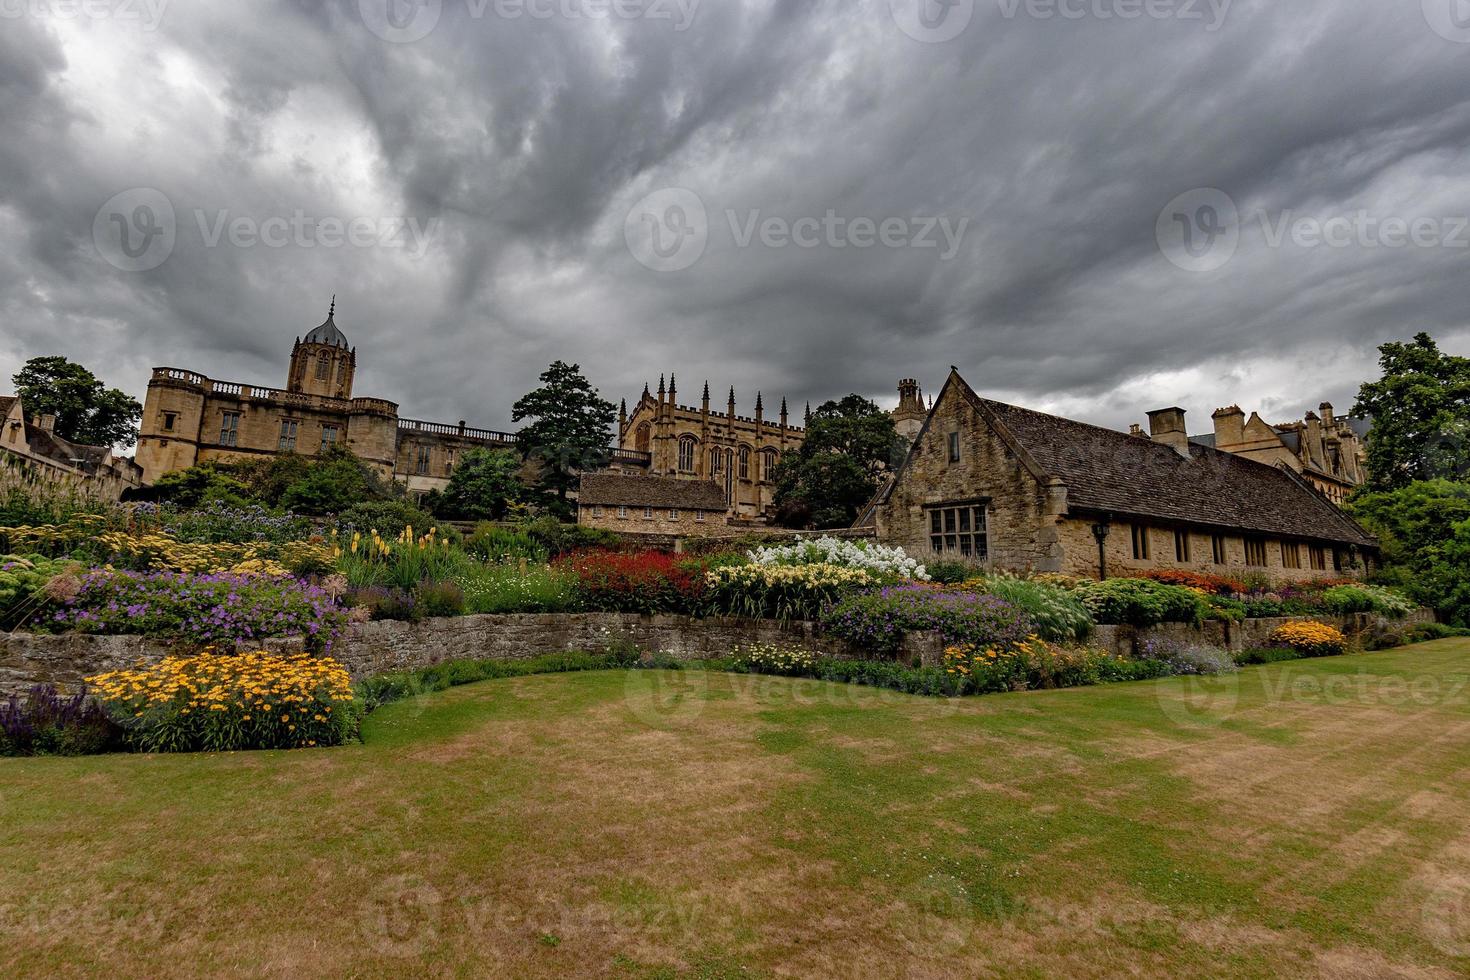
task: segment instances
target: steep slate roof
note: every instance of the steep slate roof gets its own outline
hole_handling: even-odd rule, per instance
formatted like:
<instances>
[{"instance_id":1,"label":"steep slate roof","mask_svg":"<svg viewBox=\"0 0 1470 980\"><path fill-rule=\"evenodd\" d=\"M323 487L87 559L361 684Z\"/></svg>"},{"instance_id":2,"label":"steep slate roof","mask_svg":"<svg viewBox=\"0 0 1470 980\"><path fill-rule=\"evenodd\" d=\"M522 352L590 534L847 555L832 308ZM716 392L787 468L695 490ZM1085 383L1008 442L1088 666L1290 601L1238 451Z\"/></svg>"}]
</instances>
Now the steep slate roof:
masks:
<instances>
[{"instance_id":1,"label":"steep slate roof","mask_svg":"<svg viewBox=\"0 0 1470 980\"><path fill-rule=\"evenodd\" d=\"M349 347L348 340L336 325L334 320L335 310L335 296L331 311L326 321L309 333L304 339L303 343L328 345L345 349Z\"/></svg>"},{"instance_id":2,"label":"steep slate roof","mask_svg":"<svg viewBox=\"0 0 1470 980\"><path fill-rule=\"evenodd\" d=\"M652 507L656 509L682 509L725 512L728 506L724 490L713 482L646 476L621 476L606 474L590 474L582 476L579 503L608 506Z\"/></svg>"},{"instance_id":3,"label":"steep slate roof","mask_svg":"<svg viewBox=\"0 0 1470 980\"><path fill-rule=\"evenodd\" d=\"M0 418L7 416L14 405L18 400L18 396L0 396Z\"/></svg>"},{"instance_id":4,"label":"steep slate roof","mask_svg":"<svg viewBox=\"0 0 1470 980\"><path fill-rule=\"evenodd\" d=\"M1377 541L1294 473L1193 443L1187 459L1164 443L979 397L956 372L952 377L962 393L1013 445L1038 478L1057 477L1067 486L1068 508L1160 519L1294 538L1309 538L1375 548Z\"/></svg>"}]
</instances>

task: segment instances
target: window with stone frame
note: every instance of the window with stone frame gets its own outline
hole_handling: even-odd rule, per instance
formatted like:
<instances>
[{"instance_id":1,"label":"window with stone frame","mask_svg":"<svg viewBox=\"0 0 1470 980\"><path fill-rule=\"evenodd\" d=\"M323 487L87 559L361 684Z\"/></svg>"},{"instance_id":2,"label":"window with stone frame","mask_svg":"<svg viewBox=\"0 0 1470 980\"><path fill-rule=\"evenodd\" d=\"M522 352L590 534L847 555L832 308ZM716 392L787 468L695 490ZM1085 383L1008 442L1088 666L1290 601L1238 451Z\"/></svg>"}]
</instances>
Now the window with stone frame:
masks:
<instances>
[{"instance_id":1,"label":"window with stone frame","mask_svg":"<svg viewBox=\"0 0 1470 980\"><path fill-rule=\"evenodd\" d=\"M739 451L738 460L738 474L740 479L745 480L750 480L751 448L742 446Z\"/></svg>"},{"instance_id":2,"label":"window with stone frame","mask_svg":"<svg viewBox=\"0 0 1470 980\"><path fill-rule=\"evenodd\" d=\"M1287 542L1283 541L1280 546L1281 550L1283 567L1290 569L1300 569L1302 566L1300 546L1298 542Z\"/></svg>"},{"instance_id":3,"label":"window with stone frame","mask_svg":"<svg viewBox=\"0 0 1470 980\"><path fill-rule=\"evenodd\" d=\"M1149 527L1135 524L1131 526L1131 534L1132 552L1134 560L1149 560L1151 556L1149 536Z\"/></svg>"},{"instance_id":4,"label":"window with stone frame","mask_svg":"<svg viewBox=\"0 0 1470 980\"><path fill-rule=\"evenodd\" d=\"M1176 562L1183 564L1191 562L1191 545L1189 532L1181 530L1175 530L1174 535Z\"/></svg>"},{"instance_id":5,"label":"window with stone frame","mask_svg":"<svg viewBox=\"0 0 1470 980\"><path fill-rule=\"evenodd\" d=\"M668 511L668 521L679 521L679 511L675 508L670 508Z\"/></svg>"},{"instance_id":6,"label":"window with stone frame","mask_svg":"<svg viewBox=\"0 0 1470 980\"><path fill-rule=\"evenodd\" d=\"M760 470L757 479L764 482L773 482L775 473L779 460L779 453L773 449L763 449L759 456L759 464Z\"/></svg>"},{"instance_id":7,"label":"window with stone frame","mask_svg":"<svg viewBox=\"0 0 1470 980\"><path fill-rule=\"evenodd\" d=\"M681 438L679 443L678 470L683 473L691 473L695 471L698 447L698 440L692 437L687 436Z\"/></svg>"},{"instance_id":8,"label":"window with stone frame","mask_svg":"<svg viewBox=\"0 0 1470 980\"><path fill-rule=\"evenodd\" d=\"M937 504L927 508L931 548L935 553L950 554L984 560L988 559L988 501L968 501L964 502Z\"/></svg>"},{"instance_id":9,"label":"window with stone frame","mask_svg":"<svg viewBox=\"0 0 1470 980\"><path fill-rule=\"evenodd\" d=\"M338 360L337 372L337 376L336 380L339 385L345 382L347 367L347 362L345 358Z\"/></svg>"},{"instance_id":10,"label":"window with stone frame","mask_svg":"<svg viewBox=\"0 0 1470 980\"><path fill-rule=\"evenodd\" d=\"M723 473L723 465L724 453L718 448L711 449L711 473L714 475L719 475Z\"/></svg>"},{"instance_id":11,"label":"window with stone frame","mask_svg":"<svg viewBox=\"0 0 1470 980\"><path fill-rule=\"evenodd\" d=\"M327 380L330 375L331 360L329 354L323 353L318 356L316 371L316 376L317 380Z\"/></svg>"},{"instance_id":12,"label":"window with stone frame","mask_svg":"<svg viewBox=\"0 0 1470 980\"><path fill-rule=\"evenodd\" d=\"M617 512L617 516L622 519L626 519L629 515L629 511L627 505L619 505Z\"/></svg>"},{"instance_id":13,"label":"window with stone frame","mask_svg":"<svg viewBox=\"0 0 1470 980\"><path fill-rule=\"evenodd\" d=\"M234 412L222 412L220 436L219 442L221 446L234 447L238 445L238 437L240 418L240 413Z\"/></svg>"},{"instance_id":14,"label":"window with stone frame","mask_svg":"<svg viewBox=\"0 0 1470 980\"><path fill-rule=\"evenodd\" d=\"M1315 571L1325 571L1327 567L1327 562L1325 550L1322 546L1311 546L1309 549L1309 554L1311 569Z\"/></svg>"},{"instance_id":15,"label":"window with stone frame","mask_svg":"<svg viewBox=\"0 0 1470 980\"><path fill-rule=\"evenodd\" d=\"M948 436L948 462L952 463L956 463L960 462L962 457L961 436L959 432L951 432Z\"/></svg>"},{"instance_id":16,"label":"window with stone frame","mask_svg":"<svg viewBox=\"0 0 1470 980\"><path fill-rule=\"evenodd\" d=\"M163 429L170 432L174 431L178 420L178 413L174 412L163 412Z\"/></svg>"},{"instance_id":17,"label":"window with stone frame","mask_svg":"<svg viewBox=\"0 0 1470 980\"><path fill-rule=\"evenodd\" d=\"M429 471L431 460L431 447L426 445L422 445L417 448L416 471L417 475L427 475Z\"/></svg>"},{"instance_id":18,"label":"window with stone frame","mask_svg":"<svg viewBox=\"0 0 1470 980\"><path fill-rule=\"evenodd\" d=\"M278 449L283 452L294 452L296 448L299 425L297 420L286 419L281 422L280 435Z\"/></svg>"},{"instance_id":19,"label":"window with stone frame","mask_svg":"<svg viewBox=\"0 0 1470 980\"><path fill-rule=\"evenodd\" d=\"M1267 566L1266 543L1263 538L1255 537L1246 537L1245 542L1245 556L1247 565L1253 567L1263 567Z\"/></svg>"},{"instance_id":20,"label":"window with stone frame","mask_svg":"<svg viewBox=\"0 0 1470 980\"><path fill-rule=\"evenodd\" d=\"M1228 556L1226 536L1219 534L1215 534L1211 536L1212 548L1212 556L1214 564L1219 565L1224 565L1228 564Z\"/></svg>"},{"instance_id":21,"label":"window with stone frame","mask_svg":"<svg viewBox=\"0 0 1470 980\"><path fill-rule=\"evenodd\" d=\"M341 432L337 426L329 425L324 425L322 430L321 451L325 453L333 448L337 443Z\"/></svg>"}]
</instances>

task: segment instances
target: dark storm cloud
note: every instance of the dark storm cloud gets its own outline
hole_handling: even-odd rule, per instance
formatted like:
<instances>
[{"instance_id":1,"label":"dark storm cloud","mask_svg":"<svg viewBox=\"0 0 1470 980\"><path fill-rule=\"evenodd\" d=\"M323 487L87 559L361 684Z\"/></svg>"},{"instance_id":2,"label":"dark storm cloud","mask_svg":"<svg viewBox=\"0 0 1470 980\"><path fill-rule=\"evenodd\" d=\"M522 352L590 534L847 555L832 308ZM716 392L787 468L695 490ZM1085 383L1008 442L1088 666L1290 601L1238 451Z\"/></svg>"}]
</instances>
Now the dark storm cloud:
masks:
<instances>
[{"instance_id":1,"label":"dark storm cloud","mask_svg":"<svg viewBox=\"0 0 1470 980\"><path fill-rule=\"evenodd\" d=\"M934 392L953 363L983 392L1119 426L1164 403L1184 403L1198 428L1226 401L1293 415L1327 397L1345 408L1379 341L1430 329L1455 347L1470 332L1461 217L1470 212L1470 49L1421 0L1203 3L1148 6L1162 16L1117 17L1129 0L980 1L957 38L929 44L909 1L625 0L600 19L596 0L392 0L315 3L168 3L154 25L128 0L112 1L111 16L81 16L49 0L0 0L0 313L0 370L38 353L65 352L140 394L150 365L172 363L229 379L281 384L290 341L322 320L330 294L339 293L339 323L360 349L359 391L399 400L405 414L505 427L512 402L552 358L579 360L608 396L633 398L662 372L678 372L681 401L694 402L707 376L720 403L733 383L747 412L760 388L770 410L857 391L886 398L900 376L915 375ZM98 208L130 188L157 188L174 210L177 240L164 262L141 272L118 269L93 240ZM1155 235L1161 209L1180 194L1183 221L1201 220L1194 188L1223 189L1242 218L1230 260L1193 272L1171 262ZM703 213L704 251L651 262L636 235L687 231L685 223L624 226L634 205L675 187L691 192ZM1385 245L1358 216L1436 223L1419 244ZM374 231L355 246L323 247L321 221L364 221ZM1351 231L1346 246L1294 239L1301 220ZM874 230L897 220L902 248L873 243ZM407 217L427 241L395 229ZM125 195L122 219L141 214Z\"/></svg>"}]
</instances>

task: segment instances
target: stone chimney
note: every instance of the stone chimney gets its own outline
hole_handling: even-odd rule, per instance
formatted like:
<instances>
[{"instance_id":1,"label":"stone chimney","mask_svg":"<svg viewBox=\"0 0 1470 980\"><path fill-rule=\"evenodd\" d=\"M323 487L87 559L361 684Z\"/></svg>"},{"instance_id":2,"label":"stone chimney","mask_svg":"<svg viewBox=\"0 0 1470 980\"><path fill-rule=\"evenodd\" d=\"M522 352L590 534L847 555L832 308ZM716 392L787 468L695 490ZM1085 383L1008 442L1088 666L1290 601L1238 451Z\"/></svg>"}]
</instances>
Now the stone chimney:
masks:
<instances>
[{"instance_id":1,"label":"stone chimney","mask_svg":"<svg viewBox=\"0 0 1470 980\"><path fill-rule=\"evenodd\" d=\"M1329 402L1322 402L1319 407L1321 419L1325 427L1329 430L1334 429L1336 425L1335 412L1333 405Z\"/></svg>"},{"instance_id":2,"label":"stone chimney","mask_svg":"<svg viewBox=\"0 0 1470 980\"><path fill-rule=\"evenodd\" d=\"M1237 404L1213 412L1215 440L1215 449L1223 451L1230 451L1244 443L1244 432L1245 414Z\"/></svg>"},{"instance_id":3,"label":"stone chimney","mask_svg":"<svg viewBox=\"0 0 1470 980\"><path fill-rule=\"evenodd\" d=\"M35 416L33 424L38 428L46 432L53 433L57 417L53 414L39 414Z\"/></svg>"},{"instance_id":4,"label":"stone chimney","mask_svg":"<svg viewBox=\"0 0 1470 980\"><path fill-rule=\"evenodd\" d=\"M1325 454L1321 421L1315 413L1308 412L1305 418L1305 428L1303 444L1303 453L1308 461L1320 468L1325 466Z\"/></svg>"},{"instance_id":5,"label":"stone chimney","mask_svg":"<svg viewBox=\"0 0 1470 980\"><path fill-rule=\"evenodd\" d=\"M1138 438L1147 438L1142 431L1141 425L1137 423L1130 424L1130 436Z\"/></svg>"},{"instance_id":6,"label":"stone chimney","mask_svg":"<svg viewBox=\"0 0 1470 980\"><path fill-rule=\"evenodd\" d=\"M1184 421L1186 412L1182 408L1172 407L1147 413L1149 422L1150 437L1153 441L1162 443L1171 447L1182 456L1189 458L1189 443Z\"/></svg>"}]
</instances>

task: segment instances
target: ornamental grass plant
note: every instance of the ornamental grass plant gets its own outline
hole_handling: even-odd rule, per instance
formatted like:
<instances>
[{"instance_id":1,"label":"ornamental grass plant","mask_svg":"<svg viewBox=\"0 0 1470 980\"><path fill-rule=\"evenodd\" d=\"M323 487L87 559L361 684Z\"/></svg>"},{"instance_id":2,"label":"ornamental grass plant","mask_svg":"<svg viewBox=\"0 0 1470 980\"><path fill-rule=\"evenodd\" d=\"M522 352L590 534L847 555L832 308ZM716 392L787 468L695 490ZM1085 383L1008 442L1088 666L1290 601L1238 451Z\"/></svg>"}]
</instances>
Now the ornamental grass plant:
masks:
<instances>
[{"instance_id":1,"label":"ornamental grass plant","mask_svg":"<svg viewBox=\"0 0 1470 980\"><path fill-rule=\"evenodd\" d=\"M797 565L738 565L713 568L704 575L707 588L705 609L715 615L792 620L812 620L820 618L826 608L857 591L873 586L878 580L866 570L818 563Z\"/></svg>"},{"instance_id":2,"label":"ornamental grass plant","mask_svg":"<svg viewBox=\"0 0 1470 980\"><path fill-rule=\"evenodd\" d=\"M1035 623L1023 609L994 595L943 591L917 584L872 590L845 597L824 610L820 620L825 631L863 648L877 653L896 654L906 633L938 632L948 644L1004 648L1015 647L1037 632Z\"/></svg>"}]
</instances>

